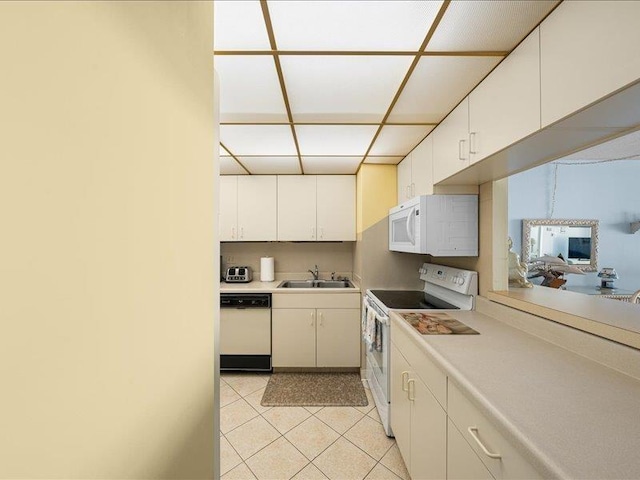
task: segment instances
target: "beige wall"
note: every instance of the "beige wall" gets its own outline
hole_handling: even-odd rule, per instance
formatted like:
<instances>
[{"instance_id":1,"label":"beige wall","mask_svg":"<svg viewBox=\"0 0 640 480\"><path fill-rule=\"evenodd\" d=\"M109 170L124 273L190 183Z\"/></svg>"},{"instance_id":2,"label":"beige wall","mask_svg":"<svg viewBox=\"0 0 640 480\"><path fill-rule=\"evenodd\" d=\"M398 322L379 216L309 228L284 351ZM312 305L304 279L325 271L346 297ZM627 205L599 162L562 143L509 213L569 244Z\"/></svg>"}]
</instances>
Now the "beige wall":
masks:
<instances>
[{"instance_id":1,"label":"beige wall","mask_svg":"<svg viewBox=\"0 0 640 480\"><path fill-rule=\"evenodd\" d=\"M361 233L384 218L388 215L388 210L397 204L397 167L394 165L363 164L357 174L357 233Z\"/></svg>"},{"instance_id":2,"label":"beige wall","mask_svg":"<svg viewBox=\"0 0 640 480\"><path fill-rule=\"evenodd\" d=\"M0 215L2 232L0 243L0 478L214 478L214 377L213 326L215 307L215 240L212 35L212 6L210 2L67 2L1 2L0 7L0 133Z\"/></svg>"},{"instance_id":3,"label":"beige wall","mask_svg":"<svg viewBox=\"0 0 640 480\"><path fill-rule=\"evenodd\" d=\"M338 275L352 277L353 259L354 242L349 242L231 242L221 244L221 253L224 265L229 266L235 265L250 266L254 272L254 278L259 280L260 258L264 256L274 257L276 277L283 278L292 273L305 274L310 277L307 271L317 265L322 278L328 278L333 271Z\"/></svg>"}]
</instances>

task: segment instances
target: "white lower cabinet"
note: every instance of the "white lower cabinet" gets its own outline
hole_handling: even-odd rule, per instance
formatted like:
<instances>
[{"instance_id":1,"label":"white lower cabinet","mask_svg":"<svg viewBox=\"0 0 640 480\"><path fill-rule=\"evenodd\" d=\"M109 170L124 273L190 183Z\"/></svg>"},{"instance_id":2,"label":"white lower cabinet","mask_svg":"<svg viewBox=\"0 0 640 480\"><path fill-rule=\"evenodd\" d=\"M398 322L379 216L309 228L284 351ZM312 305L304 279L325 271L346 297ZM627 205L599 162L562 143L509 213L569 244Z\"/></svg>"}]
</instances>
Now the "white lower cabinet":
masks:
<instances>
[{"instance_id":1,"label":"white lower cabinet","mask_svg":"<svg viewBox=\"0 0 640 480\"><path fill-rule=\"evenodd\" d=\"M272 367L316 367L316 309L272 309Z\"/></svg>"},{"instance_id":2,"label":"white lower cabinet","mask_svg":"<svg viewBox=\"0 0 640 480\"><path fill-rule=\"evenodd\" d=\"M484 465L496 479L538 479L542 477L515 448L459 389L449 380L448 387L448 413L451 420Z\"/></svg>"},{"instance_id":3,"label":"white lower cabinet","mask_svg":"<svg viewBox=\"0 0 640 480\"><path fill-rule=\"evenodd\" d=\"M521 454L496 428L441 370L407 333L392 324L391 331L391 426L403 459L412 479L521 479L538 479L543 478Z\"/></svg>"},{"instance_id":4,"label":"white lower cabinet","mask_svg":"<svg viewBox=\"0 0 640 480\"><path fill-rule=\"evenodd\" d=\"M441 479L446 478L446 436L447 420L446 413L442 408L429 389L420 378L396 346L392 344L391 351L391 394L392 410L391 425L399 448L408 470L413 479Z\"/></svg>"},{"instance_id":5,"label":"white lower cabinet","mask_svg":"<svg viewBox=\"0 0 640 480\"><path fill-rule=\"evenodd\" d=\"M316 334L316 367L360 367L360 309L317 309L316 314L317 321Z\"/></svg>"},{"instance_id":6,"label":"white lower cabinet","mask_svg":"<svg viewBox=\"0 0 640 480\"><path fill-rule=\"evenodd\" d=\"M491 480L494 478L490 473L453 423L449 419L448 424L447 451L447 479L468 480L482 479Z\"/></svg>"},{"instance_id":7,"label":"white lower cabinet","mask_svg":"<svg viewBox=\"0 0 640 480\"><path fill-rule=\"evenodd\" d=\"M285 367L311 368L316 367L360 367L360 294L291 294L273 295L272 324L272 364L274 368Z\"/></svg>"}]
</instances>

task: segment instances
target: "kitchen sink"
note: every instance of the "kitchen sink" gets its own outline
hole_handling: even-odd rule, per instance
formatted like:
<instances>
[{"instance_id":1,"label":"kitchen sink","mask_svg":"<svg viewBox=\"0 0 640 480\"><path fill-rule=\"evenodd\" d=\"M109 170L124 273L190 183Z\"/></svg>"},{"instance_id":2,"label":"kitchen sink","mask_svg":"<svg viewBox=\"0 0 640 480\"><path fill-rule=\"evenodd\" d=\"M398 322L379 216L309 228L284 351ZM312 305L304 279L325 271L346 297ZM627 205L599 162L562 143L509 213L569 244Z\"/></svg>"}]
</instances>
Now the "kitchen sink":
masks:
<instances>
[{"instance_id":1,"label":"kitchen sink","mask_svg":"<svg viewBox=\"0 0 640 480\"><path fill-rule=\"evenodd\" d=\"M287 280L279 284L277 288L354 288L353 284L348 280Z\"/></svg>"}]
</instances>

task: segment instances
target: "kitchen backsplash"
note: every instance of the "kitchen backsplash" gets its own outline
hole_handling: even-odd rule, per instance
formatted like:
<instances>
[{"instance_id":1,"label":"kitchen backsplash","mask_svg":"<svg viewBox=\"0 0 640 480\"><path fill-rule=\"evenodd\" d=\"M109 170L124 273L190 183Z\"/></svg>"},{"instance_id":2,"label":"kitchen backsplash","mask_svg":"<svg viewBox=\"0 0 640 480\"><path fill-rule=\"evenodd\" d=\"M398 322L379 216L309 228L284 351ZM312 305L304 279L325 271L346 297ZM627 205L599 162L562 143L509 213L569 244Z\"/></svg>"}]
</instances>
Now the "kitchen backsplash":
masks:
<instances>
[{"instance_id":1,"label":"kitchen backsplash","mask_svg":"<svg viewBox=\"0 0 640 480\"><path fill-rule=\"evenodd\" d=\"M285 273L303 273L317 265L322 278L327 278L333 271L338 275L352 277L355 242L303 242L299 243L291 242L230 242L221 244L221 250L222 260L225 266L237 265L251 267L254 272L254 278L258 278L260 269L260 258L264 256L272 256L275 260L275 272L277 277Z\"/></svg>"}]
</instances>

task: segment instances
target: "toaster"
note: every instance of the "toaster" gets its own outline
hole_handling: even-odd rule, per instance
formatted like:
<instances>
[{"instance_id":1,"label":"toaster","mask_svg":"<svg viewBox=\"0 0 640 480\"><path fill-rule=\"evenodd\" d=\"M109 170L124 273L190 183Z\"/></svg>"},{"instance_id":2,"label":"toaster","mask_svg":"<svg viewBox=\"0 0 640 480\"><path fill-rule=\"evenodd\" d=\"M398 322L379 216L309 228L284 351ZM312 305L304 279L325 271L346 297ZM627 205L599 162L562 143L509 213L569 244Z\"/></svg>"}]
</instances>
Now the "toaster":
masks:
<instances>
[{"instance_id":1,"label":"toaster","mask_svg":"<svg viewBox=\"0 0 640 480\"><path fill-rule=\"evenodd\" d=\"M248 283L252 281L252 272L250 267L246 266L233 266L226 269L225 281L228 283Z\"/></svg>"}]
</instances>

